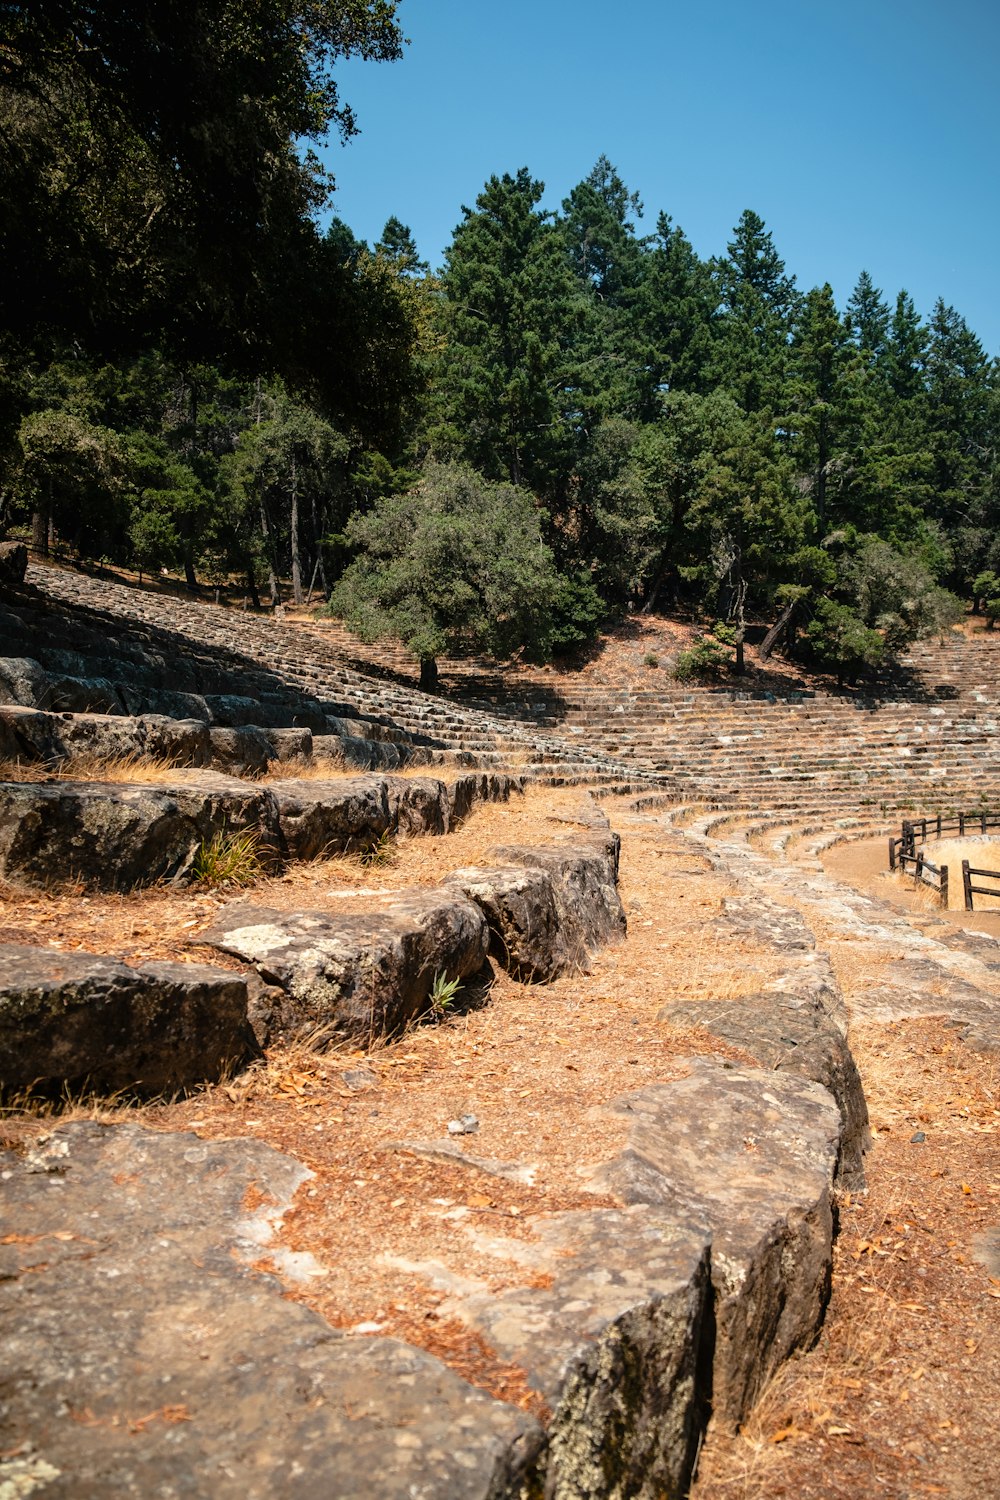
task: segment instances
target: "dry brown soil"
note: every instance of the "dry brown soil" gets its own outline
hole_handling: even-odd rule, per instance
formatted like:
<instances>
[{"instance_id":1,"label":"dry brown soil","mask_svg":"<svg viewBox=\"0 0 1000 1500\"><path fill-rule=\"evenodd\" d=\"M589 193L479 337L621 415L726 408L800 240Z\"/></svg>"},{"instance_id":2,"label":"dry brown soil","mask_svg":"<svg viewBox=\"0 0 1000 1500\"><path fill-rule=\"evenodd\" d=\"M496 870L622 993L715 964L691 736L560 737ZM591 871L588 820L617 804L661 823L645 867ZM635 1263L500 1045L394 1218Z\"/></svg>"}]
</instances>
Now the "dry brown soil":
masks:
<instances>
[{"instance_id":1,"label":"dry brown soil","mask_svg":"<svg viewBox=\"0 0 1000 1500\"><path fill-rule=\"evenodd\" d=\"M363 1051L277 1050L244 1075L175 1102L146 1105L138 1115L157 1129L193 1129L205 1137L257 1136L303 1160L314 1173L284 1221L284 1246L313 1254L320 1272L288 1290L342 1328L372 1325L425 1346L490 1391L537 1410L522 1374L437 1310L445 1298L414 1265L439 1258L496 1288L512 1273L502 1256L482 1251L486 1236L524 1236L529 1215L602 1202L588 1190L587 1170L621 1145L621 1124L606 1108L620 1094L681 1073L691 1052L721 1049L702 1034L678 1032L655 1019L669 998L750 995L779 971L772 953L722 938L713 921L733 887L675 832L625 822L625 803L607 807L623 830L622 893L629 919L629 940L596 956L588 968L547 986L523 986L499 974L479 1007L413 1028L400 1040ZM702 1454L696 1500L778 1497L989 1497L999 1493L993 1435L1000 1364L1000 1266L974 1258L1000 1221L996 1064L968 1052L940 1021L857 1028L852 1037L876 1126L867 1193L843 1198L831 1308L820 1344L781 1372L745 1431L733 1440L712 1432ZM116 953L130 959L175 957L221 962L196 940L229 893L160 890L121 896L5 891L0 912L5 938ZM253 889L253 900L276 905L321 905L362 889L384 890L435 881L454 866L484 861L494 843L550 841L577 830L580 793L534 790L508 807L482 808L448 839L414 839L398 846L393 865L365 870L352 857L300 866ZM535 1168L531 1184L423 1154L422 1144L447 1140L447 1121L469 1111L480 1129L460 1142L467 1155ZM829 946L847 999L878 980L856 943ZM9 1137L37 1130L37 1121L12 1117L4 1123Z\"/></svg>"}]
</instances>

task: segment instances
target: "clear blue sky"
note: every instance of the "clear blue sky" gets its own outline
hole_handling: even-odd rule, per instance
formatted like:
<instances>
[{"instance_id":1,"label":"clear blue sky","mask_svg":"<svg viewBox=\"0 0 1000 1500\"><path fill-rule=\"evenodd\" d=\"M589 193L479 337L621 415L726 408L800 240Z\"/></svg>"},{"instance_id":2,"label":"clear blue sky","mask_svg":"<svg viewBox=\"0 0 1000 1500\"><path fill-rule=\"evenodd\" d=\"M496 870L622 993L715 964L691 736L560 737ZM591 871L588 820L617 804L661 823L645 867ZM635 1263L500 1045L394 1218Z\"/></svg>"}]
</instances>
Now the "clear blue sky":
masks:
<instances>
[{"instance_id":1,"label":"clear blue sky","mask_svg":"<svg viewBox=\"0 0 1000 1500\"><path fill-rule=\"evenodd\" d=\"M374 242L391 213L410 225L422 256L437 267L464 205L472 206L487 177L526 166L546 184L545 206L554 209L604 152L646 204L642 227L651 230L661 208L683 227L700 255L723 254L733 225L748 206L763 217L788 268L803 289L830 280L841 308L864 267L890 300L905 285L926 317L939 294L959 309L991 354L1000 354L1000 301L997 296L1000 156L1000 0L719 0L701 5L670 0L491 0L402 0L398 14L410 44L397 64L346 63L337 73L343 95L355 108L362 133L345 146L331 145L323 156L338 180L335 209L359 237Z\"/></svg>"}]
</instances>

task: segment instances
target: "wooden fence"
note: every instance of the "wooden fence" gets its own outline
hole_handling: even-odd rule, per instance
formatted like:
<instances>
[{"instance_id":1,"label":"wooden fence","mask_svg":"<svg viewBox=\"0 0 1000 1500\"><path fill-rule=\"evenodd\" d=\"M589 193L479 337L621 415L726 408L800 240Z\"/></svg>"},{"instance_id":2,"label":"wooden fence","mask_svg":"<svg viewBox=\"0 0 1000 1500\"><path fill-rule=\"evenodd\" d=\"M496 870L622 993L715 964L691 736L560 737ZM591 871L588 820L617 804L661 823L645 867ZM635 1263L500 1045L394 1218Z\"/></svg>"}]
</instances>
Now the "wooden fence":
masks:
<instances>
[{"instance_id":1,"label":"wooden fence","mask_svg":"<svg viewBox=\"0 0 1000 1500\"><path fill-rule=\"evenodd\" d=\"M924 845L932 838L939 840L945 835L956 835L960 838L974 832L984 834L992 829L1000 829L1000 816L992 815L983 810L969 813L962 812L948 819L939 814L933 817L902 821L900 836L889 838L889 868L906 874L913 873L915 884L924 884L936 892L943 908L948 906L949 874L948 865L938 866L929 860L917 844ZM973 910L973 894L1000 896L1000 871L972 868L967 860L963 860L962 865L965 910ZM992 879L997 882L997 888L972 885L972 876Z\"/></svg>"},{"instance_id":2,"label":"wooden fence","mask_svg":"<svg viewBox=\"0 0 1000 1500\"><path fill-rule=\"evenodd\" d=\"M971 867L968 860L962 860L962 867L964 898L964 904L967 911L974 911L973 895L978 894L996 897L1000 897L1000 870L979 869ZM972 876L983 878L988 878L998 884L991 886L973 885Z\"/></svg>"}]
</instances>

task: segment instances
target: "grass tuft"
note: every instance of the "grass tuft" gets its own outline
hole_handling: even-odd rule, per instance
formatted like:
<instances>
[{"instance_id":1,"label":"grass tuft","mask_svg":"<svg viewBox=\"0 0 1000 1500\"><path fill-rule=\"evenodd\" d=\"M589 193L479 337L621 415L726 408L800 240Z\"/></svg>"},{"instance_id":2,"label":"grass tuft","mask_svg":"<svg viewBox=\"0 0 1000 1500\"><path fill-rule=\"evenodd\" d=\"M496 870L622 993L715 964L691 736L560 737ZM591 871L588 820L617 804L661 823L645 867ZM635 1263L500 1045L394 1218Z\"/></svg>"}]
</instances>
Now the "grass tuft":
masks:
<instances>
[{"instance_id":1,"label":"grass tuft","mask_svg":"<svg viewBox=\"0 0 1000 1500\"><path fill-rule=\"evenodd\" d=\"M217 887L231 886L245 887L253 884L263 876L264 871L259 854L259 838L252 830L238 833L217 833L209 840L201 844L197 852L192 869L193 878L208 886Z\"/></svg>"},{"instance_id":2,"label":"grass tuft","mask_svg":"<svg viewBox=\"0 0 1000 1500\"><path fill-rule=\"evenodd\" d=\"M366 868L382 868L393 865L397 862L398 856L389 830L385 830L378 838L372 840L365 846L359 850L357 857L361 865Z\"/></svg>"}]
</instances>

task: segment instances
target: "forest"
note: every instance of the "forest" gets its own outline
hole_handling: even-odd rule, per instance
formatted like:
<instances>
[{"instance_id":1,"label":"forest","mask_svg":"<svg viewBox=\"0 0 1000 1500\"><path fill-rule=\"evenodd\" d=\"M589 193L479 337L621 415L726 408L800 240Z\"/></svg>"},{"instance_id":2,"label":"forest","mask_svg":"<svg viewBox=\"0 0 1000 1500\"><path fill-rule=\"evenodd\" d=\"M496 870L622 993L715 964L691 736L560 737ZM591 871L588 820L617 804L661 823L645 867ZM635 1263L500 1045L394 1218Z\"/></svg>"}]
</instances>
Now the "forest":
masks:
<instances>
[{"instance_id":1,"label":"forest","mask_svg":"<svg viewBox=\"0 0 1000 1500\"><path fill-rule=\"evenodd\" d=\"M976 607L1000 616L1000 368L954 306L919 309L905 290L878 288L863 269L843 308L828 285L802 289L757 213L742 211L725 246L704 260L666 210L650 214L604 156L551 213L529 168L492 175L459 218L441 268L430 269L407 227L391 214L374 246L329 215L334 185L308 147L334 133L348 141L357 124L335 81L340 58L394 59L404 45L393 0L199 0L180 8L161 0L52 0L40 9L0 3L0 535L30 535L34 550L182 575L191 591L236 585L253 605L321 597L367 638L391 632L406 641L433 687L436 657L457 646L546 660L587 643L605 622L635 610L685 611L705 627L692 671L741 660L748 622L820 667L853 675Z\"/></svg>"}]
</instances>

